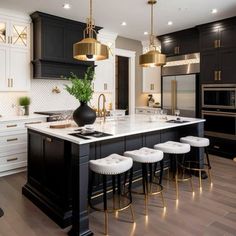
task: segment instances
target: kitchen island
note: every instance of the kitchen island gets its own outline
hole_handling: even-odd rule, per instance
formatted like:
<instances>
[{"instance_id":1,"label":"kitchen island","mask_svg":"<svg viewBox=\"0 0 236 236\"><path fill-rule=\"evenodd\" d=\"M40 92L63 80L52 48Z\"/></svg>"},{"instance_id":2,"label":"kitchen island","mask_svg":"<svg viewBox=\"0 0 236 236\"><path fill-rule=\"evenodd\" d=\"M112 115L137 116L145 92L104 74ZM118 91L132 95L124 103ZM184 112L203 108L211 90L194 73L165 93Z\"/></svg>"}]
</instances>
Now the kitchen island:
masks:
<instances>
[{"instance_id":1,"label":"kitchen island","mask_svg":"<svg viewBox=\"0 0 236 236\"><path fill-rule=\"evenodd\" d=\"M50 123L37 124L28 126L28 175L27 182L23 188L23 194L33 202L58 224L63 227L73 224L69 235L93 235L89 228L89 224L87 206L87 194L89 174L88 160L102 158L114 153L122 155L125 151L137 149L144 146L152 148L154 144L166 141L173 140L178 141L180 137L187 135L203 136L204 132L204 120L200 119L187 118L183 118L182 122L173 123L171 120L177 119L175 117L169 116L156 119L156 116L136 115L121 117L114 119L109 119L105 122L98 120L93 126L99 135L95 137L81 135L81 129L74 125L71 127L63 129L53 129L49 128ZM97 178L95 197L99 195L101 188L101 181ZM141 172L138 166L134 166L134 178L140 178ZM197 153L200 162L203 160L203 152Z\"/></svg>"}]
</instances>

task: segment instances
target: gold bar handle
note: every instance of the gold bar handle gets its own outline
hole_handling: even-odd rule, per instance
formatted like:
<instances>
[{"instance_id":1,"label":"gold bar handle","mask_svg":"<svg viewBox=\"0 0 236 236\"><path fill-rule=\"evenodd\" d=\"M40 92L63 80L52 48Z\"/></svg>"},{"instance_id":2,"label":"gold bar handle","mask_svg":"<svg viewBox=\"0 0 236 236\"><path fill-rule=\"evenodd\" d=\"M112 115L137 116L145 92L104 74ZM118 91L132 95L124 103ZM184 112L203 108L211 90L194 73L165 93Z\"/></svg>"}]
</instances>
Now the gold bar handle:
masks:
<instances>
[{"instance_id":1,"label":"gold bar handle","mask_svg":"<svg viewBox=\"0 0 236 236\"><path fill-rule=\"evenodd\" d=\"M177 51L177 47L175 47L174 50L174 54L175 54L179 53Z\"/></svg>"},{"instance_id":2,"label":"gold bar handle","mask_svg":"<svg viewBox=\"0 0 236 236\"><path fill-rule=\"evenodd\" d=\"M25 125L36 124L42 123L42 121L37 121L33 122L26 122Z\"/></svg>"},{"instance_id":3,"label":"gold bar handle","mask_svg":"<svg viewBox=\"0 0 236 236\"><path fill-rule=\"evenodd\" d=\"M17 141L19 139L17 138L13 138L11 139L7 139L7 142Z\"/></svg>"},{"instance_id":4,"label":"gold bar handle","mask_svg":"<svg viewBox=\"0 0 236 236\"><path fill-rule=\"evenodd\" d=\"M14 81L12 77L11 79L11 87L13 87L13 86Z\"/></svg>"},{"instance_id":5,"label":"gold bar handle","mask_svg":"<svg viewBox=\"0 0 236 236\"><path fill-rule=\"evenodd\" d=\"M8 89L10 86L10 79L8 77Z\"/></svg>"},{"instance_id":6,"label":"gold bar handle","mask_svg":"<svg viewBox=\"0 0 236 236\"><path fill-rule=\"evenodd\" d=\"M214 48L218 48L218 40L214 40Z\"/></svg>"},{"instance_id":7,"label":"gold bar handle","mask_svg":"<svg viewBox=\"0 0 236 236\"><path fill-rule=\"evenodd\" d=\"M214 79L215 81L218 80L218 71L214 71Z\"/></svg>"},{"instance_id":8,"label":"gold bar handle","mask_svg":"<svg viewBox=\"0 0 236 236\"><path fill-rule=\"evenodd\" d=\"M150 84L150 90L154 90L154 84Z\"/></svg>"},{"instance_id":9,"label":"gold bar handle","mask_svg":"<svg viewBox=\"0 0 236 236\"><path fill-rule=\"evenodd\" d=\"M222 47L221 46L221 40L218 40L218 48Z\"/></svg>"},{"instance_id":10,"label":"gold bar handle","mask_svg":"<svg viewBox=\"0 0 236 236\"><path fill-rule=\"evenodd\" d=\"M104 90L107 90L107 83L104 83Z\"/></svg>"},{"instance_id":11,"label":"gold bar handle","mask_svg":"<svg viewBox=\"0 0 236 236\"><path fill-rule=\"evenodd\" d=\"M218 71L218 80L221 81L221 71Z\"/></svg>"},{"instance_id":12,"label":"gold bar handle","mask_svg":"<svg viewBox=\"0 0 236 236\"><path fill-rule=\"evenodd\" d=\"M17 124L12 124L14 125L8 125L5 127L10 128L17 127Z\"/></svg>"},{"instance_id":13,"label":"gold bar handle","mask_svg":"<svg viewBox=\"0 0 236 236\"><path fill-rule=\"evenodd\" d=\"M180 47L178 45L178 55L180 52Z\"/></svg>"},{"instance_id":14,"label":"gold bar handle","mask_svg":"<svg viewBox=\"0 0 236 236\"><path fill-rule=\"evenodd\" d=\"M19 159L17 158L9 158L11 159L7 159L7 162L15 161Z\"/></svg>"}]
</instances>

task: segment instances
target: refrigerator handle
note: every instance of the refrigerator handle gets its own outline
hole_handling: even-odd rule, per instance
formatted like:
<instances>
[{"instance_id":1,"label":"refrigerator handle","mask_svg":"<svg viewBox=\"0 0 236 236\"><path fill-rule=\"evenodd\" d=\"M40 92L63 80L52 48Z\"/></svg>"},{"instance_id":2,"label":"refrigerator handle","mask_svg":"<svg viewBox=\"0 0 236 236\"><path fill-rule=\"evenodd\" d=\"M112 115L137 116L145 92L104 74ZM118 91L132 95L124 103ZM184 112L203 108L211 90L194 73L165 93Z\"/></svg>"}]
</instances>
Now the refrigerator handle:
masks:
<instances>
[{"instance_id":1,"label":"refrigerator handle","mask_svg":"<svg viewBox=\"0 0 236 236\"><path fill-rule=\"evenodd\" d=\"M173 116L177 107L177 82L176 80L172 80L171 83L171 110Z\"/></svg>"}]
</instances>

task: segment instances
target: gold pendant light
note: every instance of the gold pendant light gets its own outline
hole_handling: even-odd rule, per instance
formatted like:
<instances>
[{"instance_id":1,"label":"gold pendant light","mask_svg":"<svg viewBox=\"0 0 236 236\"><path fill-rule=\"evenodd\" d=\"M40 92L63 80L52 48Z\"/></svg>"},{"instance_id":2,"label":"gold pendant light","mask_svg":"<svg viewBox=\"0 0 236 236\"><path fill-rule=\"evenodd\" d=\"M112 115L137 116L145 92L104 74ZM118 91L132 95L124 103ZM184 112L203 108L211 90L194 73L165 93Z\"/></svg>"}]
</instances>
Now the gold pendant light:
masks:
<instances>
[{"instance_id":1,"label":"gold pendant light","mask_svg":"<svg viewBox=\"0 0 236 236\"><path fill-rule=\"evenodd\" d=\"M93 18L92 17L92 0L90 0L90 15L88 19L87 17L87 25L83 33L84 39L79 42L75 43L73 46L73 57L78 60L85 61L96 61L108 59L109 55L108 48L106 45L102 44L97 40L96 39L97 33L95 29L95 22Z\"/></svg>"},{"instance_id":2,"label":"gold pendant light","mask_svg":"<svg viewBox=\"0 0 236 236\"><path fill-rule=\"evenodd\" d=\"M153 7L155 3L156 5L156 0L149 0L147 4L151 5L151 30L150 39L149 50L147 53L143 54L139 57L139 65L143 67L151 67L162 66L166 64L166 57L165 55L160 53L157 49L157 46L155 46L155 37L153 31Z\"/></svg>"}]
</instances>

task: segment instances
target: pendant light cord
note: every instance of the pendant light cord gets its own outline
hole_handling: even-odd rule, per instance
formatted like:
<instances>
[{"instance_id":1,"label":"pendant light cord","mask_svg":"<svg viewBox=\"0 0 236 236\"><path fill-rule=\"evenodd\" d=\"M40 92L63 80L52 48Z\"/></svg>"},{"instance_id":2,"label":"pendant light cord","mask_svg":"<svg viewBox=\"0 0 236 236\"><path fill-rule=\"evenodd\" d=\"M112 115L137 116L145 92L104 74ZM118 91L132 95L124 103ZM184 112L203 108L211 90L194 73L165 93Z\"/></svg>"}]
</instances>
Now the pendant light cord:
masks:
<instances>
[{"instance_id":1,"label":"pendant light cord","mask_svg":"<svg viewBox=\"0 0 236 236\"><path fill-rule=\"evenodd\" d=\"M154 25L154 19L153 21L154 16L153 7L154 3L151 3L151 27L150 42L150 47L154 47L155 49L154 42L154 32L153 34L154 29L153 31Z\"/></svg>"}]
</instances>

